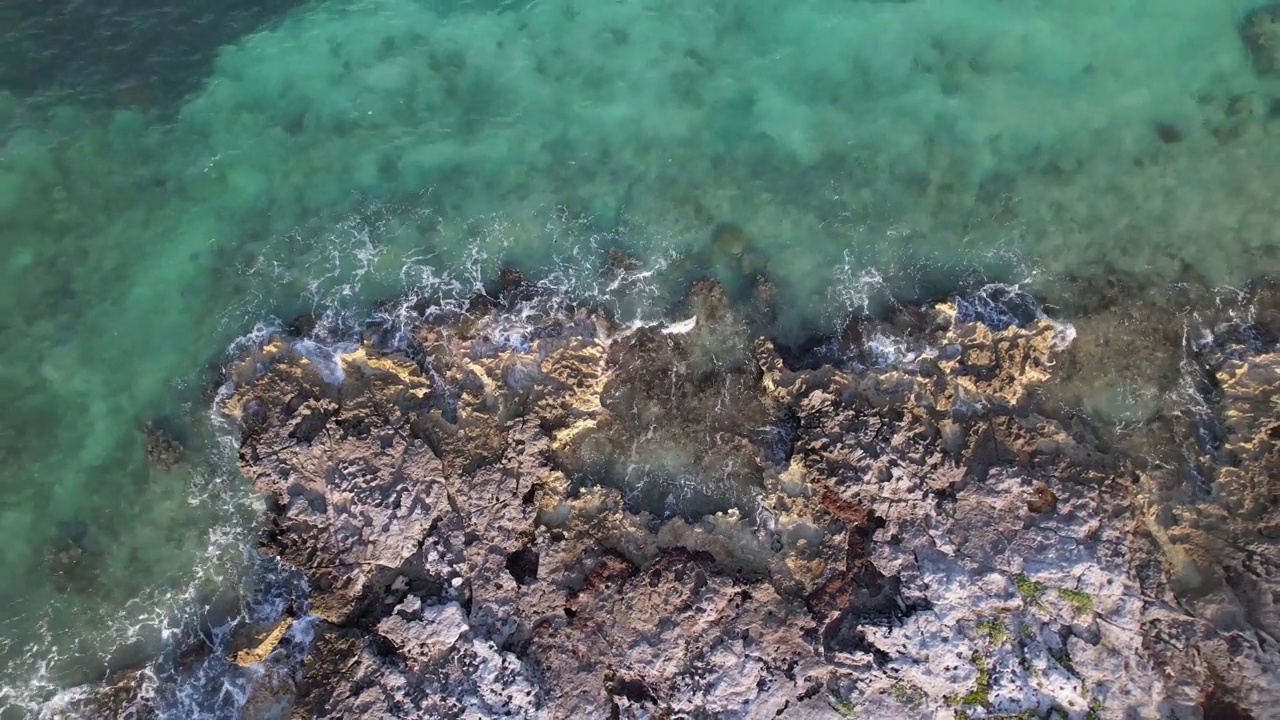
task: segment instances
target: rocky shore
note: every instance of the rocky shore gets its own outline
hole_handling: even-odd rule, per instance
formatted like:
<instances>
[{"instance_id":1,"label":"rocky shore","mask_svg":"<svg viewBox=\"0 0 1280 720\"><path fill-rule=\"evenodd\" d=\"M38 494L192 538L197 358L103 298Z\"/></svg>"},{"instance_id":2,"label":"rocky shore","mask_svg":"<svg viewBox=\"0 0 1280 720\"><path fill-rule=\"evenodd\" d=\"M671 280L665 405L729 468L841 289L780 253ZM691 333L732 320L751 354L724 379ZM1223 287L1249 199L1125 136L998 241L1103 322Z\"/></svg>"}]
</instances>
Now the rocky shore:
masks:
<instances>
[{"instance_id":1,"label":"rocky shore","mask_svg":"<svg viewBox=\"0 0 1280 720\"><path fill-rule=\"evenodd\" d=\"M242 428L242 469L269 501L262 547L306 574L310 591L263 647L236 657L254 679L243 712L250 717L808 718L869 717L1266 718L1280 698L1280 303L1269 289L1161 332L1168 342L1115 361L1139 377L1169 358L1178 411L1157 411L1117 429L1090 420L1076 401L1098 395L1088 368L1103 355L1091 321L1144 306L1119 299L1084 313L1078 328L1030 311L1014 297L972 297L901 310L884 322L851 320L841 335L801 348L782 348L752 332L772 311L766 284L752 302L731 304L715 283L696 285L678 324L618 328L605 314L573 305L510 274L496 298L479 297L465 311L419 310L395 343L386 327L370 327L362 344L334 354L284 333L233 366L225 409Z\"/></svg>"}]
</instances>

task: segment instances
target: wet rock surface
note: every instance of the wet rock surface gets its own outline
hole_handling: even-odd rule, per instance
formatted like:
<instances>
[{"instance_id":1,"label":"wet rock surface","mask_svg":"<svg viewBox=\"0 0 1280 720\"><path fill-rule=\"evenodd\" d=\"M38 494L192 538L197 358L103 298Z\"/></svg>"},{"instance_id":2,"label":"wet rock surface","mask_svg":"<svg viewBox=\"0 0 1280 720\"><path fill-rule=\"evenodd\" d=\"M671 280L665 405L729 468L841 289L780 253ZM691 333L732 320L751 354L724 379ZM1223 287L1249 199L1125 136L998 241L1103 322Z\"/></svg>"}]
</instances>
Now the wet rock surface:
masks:
<instances>
[{"instance_id":1,"label":"wet rock surface","mask_svg":"<svg viewBox=\"0 0 1280 720\"><path fill-rule=\"evenodd\" d=\"M311 584L308 613L256 667L268 667L254 714L292 712L294 717L835 717L855 711L859 717L1266 717L1280 697L1277 547L1280 543L1280 362L1267 309L1221 323L1185 356L1198 379L1199 414L1161 419L1167 441L1140 458L1059 400L1089 396L1092 386L1046 396L1078 331L1015 307L996 320L964 300L911 311L886 323L861 322L842 342L895 347L893 352L786 351L750 332L752 309L729 304L715 284L696 285L681 323L618 329L606 317L549 297L513 278L504 295L460 313L432 312L415 320L410 343L388 351L374 331L350 353L321 357L283 336L244 359L226 409L242 426L241 467L269 500L263 547L304 572Z\"/></svg>"}]
</instances>

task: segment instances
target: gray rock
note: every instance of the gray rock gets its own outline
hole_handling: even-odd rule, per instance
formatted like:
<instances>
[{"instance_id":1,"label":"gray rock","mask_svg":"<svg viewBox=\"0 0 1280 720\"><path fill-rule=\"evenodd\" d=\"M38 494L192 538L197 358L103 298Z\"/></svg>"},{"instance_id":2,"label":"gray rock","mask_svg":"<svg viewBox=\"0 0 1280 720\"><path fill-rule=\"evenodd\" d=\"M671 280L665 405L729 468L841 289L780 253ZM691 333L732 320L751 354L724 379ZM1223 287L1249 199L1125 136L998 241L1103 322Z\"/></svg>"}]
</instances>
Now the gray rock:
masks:
<instances>
[{"instance_id":1,"label":"gray rock","mask_svg":"<svg viewBox=\"0 0 1280 720\"><path fill-rule=\"evenodd\" d=\"M1262 717L1279 700L1275 552L1279 359L1251 349L1203 358L1223 391L1213 402L1230 461L1214 465L1216 493L1189 497L1170 473L1111 450L1092 430L1040 400L1068 329L1046 320L996 331L941 304L916 326L917 359L885 367L786 362L769 341L754 339L714 285L702 285L689 304L695 323L679 332L621 331L591 313L522 291L519 307L499 307L460 323L422 324L410 359L365 347L337 358L344 381L334 385L288 344L271 345L253 358L264 370L237 389L226 409L244 425L242 467L270 501L265 545L310 577L315 638L287 688L297 717L837 717L847 712L876 717L1047 715L1192 719L1238 709ZM502 342L515 318L543 317L521 343Z\"/></svg>"}]
</instances>

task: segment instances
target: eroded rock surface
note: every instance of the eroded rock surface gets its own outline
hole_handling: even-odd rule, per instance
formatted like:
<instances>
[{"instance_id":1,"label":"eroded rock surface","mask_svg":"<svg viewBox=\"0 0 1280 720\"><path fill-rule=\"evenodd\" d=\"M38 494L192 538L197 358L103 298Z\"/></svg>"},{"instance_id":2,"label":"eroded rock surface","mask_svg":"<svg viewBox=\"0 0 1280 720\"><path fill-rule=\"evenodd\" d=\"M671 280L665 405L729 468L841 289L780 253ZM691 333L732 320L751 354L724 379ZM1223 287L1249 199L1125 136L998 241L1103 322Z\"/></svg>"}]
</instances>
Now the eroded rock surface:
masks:
<instances>
[{"instance_id":1,"label":"eroded rock surface","mask_svg":"<svg viewBox=\"0 0 1280 720\"><path fill-rule=\"evenodd\" d=\"M907 324L859 325L857 338L897 338L893 357L864 353L796 355L757 337L715 284L697 285L681 324L619 329L599 314L562 304L513 279L505 298L472 306L470 314L428 313L406 349L380 351L376 332L356 351L327 357L284 336L243 361L227 410L242 423L242 468L270 500L265 547L308 575L313 642L299 675L276 671L266 693L276 711L291 703L295 717L834 717L855 711L859 717L1265 717L1280 699L1277 479L1280 475L1280 354L1263 344L1210 343L1196 359L1209 381L1201 421L1221 439L1182 465L1131 459L1097 436L1085 419L1041 398L1073 331L1042 317L987 325L958 303L914 313Z\"/></svg>"}]
</instances>

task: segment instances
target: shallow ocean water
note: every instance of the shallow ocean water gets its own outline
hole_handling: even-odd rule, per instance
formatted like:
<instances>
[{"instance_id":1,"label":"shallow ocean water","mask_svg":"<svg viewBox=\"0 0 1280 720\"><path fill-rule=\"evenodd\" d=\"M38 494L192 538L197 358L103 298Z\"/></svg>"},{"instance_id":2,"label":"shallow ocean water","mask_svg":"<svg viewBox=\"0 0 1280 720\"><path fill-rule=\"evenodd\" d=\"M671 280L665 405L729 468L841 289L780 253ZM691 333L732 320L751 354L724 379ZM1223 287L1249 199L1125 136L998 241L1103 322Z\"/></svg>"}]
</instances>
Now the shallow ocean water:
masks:
<instances>
[{"instance_id":1,"label":"shallow ocean water","mask_svg":"<svg viewBox=\"0 0 1280 720\"><path fill-rule=\"evenodd\" d=\"M1133 282L1232 285L1280 270L1275 194L1280 185L1280 125L1271 118L1280 82L1255 73L1238 28L1257 0L1002 2L997 0L577 1L336 0L255 13L209 11L163 52L133 48L53 73L79 46L145 44L149 32L105 34L64 8L62 39L39 34L26 16L5 25L0 117L0 578L0 703L32 709L57 690L152 655L203 607L233 597L246 575L254 502L207 411L208 391L231 342L303 312L329 316L328 328L356 328L377 300L413 291L434 298L465 297L509 263L570 293L624 303L623 315L658 317L693 278L711 273L735 289L759 273L774 283L783 311L773 332L792 339L831 327L848 310L874 312L888 295L936 296L975 276L1019 283L1066 307L1083 280L1121 273ZM151 420L177 429L189 446L187 461L171 472L147 465L143 428ZM611 288L598 273L616 246L655 272L642 288ZM113 27L155 28L156 15L122 13Z\"/></svg>"}]
</instances>

